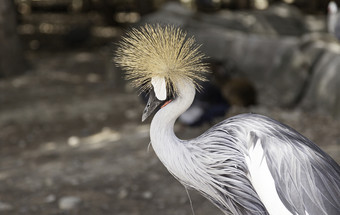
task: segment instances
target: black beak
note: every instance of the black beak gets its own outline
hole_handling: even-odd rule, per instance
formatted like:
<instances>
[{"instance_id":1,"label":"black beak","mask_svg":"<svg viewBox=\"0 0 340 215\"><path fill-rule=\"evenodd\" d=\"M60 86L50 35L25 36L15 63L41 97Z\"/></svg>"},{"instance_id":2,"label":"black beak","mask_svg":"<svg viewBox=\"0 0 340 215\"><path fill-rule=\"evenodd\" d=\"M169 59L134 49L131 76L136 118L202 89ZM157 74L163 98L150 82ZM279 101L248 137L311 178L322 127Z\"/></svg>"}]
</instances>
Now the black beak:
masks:
<instances>
[{"instance_id":1,"label":"black beak","mask_svg":"<svg viewBox=\"0 0 340 215\"><path fill-rule=\"evenodd\" d=\"M148 101L146 106L143 112L142 118L142 122L143 122L154 112L157 107L161 105L164 101L161 101L157 99L153 90L151 90L150 93Z\"/></svg>"}]
</instances>

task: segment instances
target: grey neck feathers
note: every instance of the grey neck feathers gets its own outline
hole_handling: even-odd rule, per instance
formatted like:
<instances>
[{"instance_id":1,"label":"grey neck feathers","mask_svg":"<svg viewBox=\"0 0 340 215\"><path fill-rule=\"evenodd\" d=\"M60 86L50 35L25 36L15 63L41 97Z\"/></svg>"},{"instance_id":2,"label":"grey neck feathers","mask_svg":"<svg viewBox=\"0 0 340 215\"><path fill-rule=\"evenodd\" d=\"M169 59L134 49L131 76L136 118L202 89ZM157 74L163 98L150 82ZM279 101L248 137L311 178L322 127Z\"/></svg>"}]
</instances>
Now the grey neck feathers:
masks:
<instances>
[{"instance_id":1,"label":"grey neck feathers","mask_svg":"<svg viewBox=\"0 0 340 215\"><path fill-rule=\"evenodd\" d=\"M182 141L178 139L174 133L174 124L177 118L184 112L189 108L193 101L195 94L195 88L193 83L188 80L183 79L177 82L178 95L173 101L163 108L158 111L155 115L151 123L150 131L150 135L152 146L160 159L164 164L166 157L163 156L168 156L173 147L181 147L182 144L178 144Z\"/></svg>"}]
</instances>

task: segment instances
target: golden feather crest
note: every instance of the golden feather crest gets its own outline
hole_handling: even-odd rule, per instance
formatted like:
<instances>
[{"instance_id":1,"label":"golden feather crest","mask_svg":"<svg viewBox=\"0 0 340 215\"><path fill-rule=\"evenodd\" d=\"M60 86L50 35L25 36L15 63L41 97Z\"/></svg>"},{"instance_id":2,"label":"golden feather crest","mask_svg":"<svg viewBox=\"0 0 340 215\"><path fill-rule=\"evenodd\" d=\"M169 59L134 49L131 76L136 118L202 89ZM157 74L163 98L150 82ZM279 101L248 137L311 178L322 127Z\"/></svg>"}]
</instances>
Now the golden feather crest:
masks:
<instances>
[{"instance_id":1,"label":"golden feather crest","mask_svg":"<svg viewBox=\"0 0 340 215\"><path fill-rule=\"evenodd\" d=\"M205 74L208 70L206 64L201 61L206 57L199 50L200 45L196 45L193 37L187 37L187 34L180 29L173 26L168 26L162 27L159 25L147 25L138 29L133 29L127 33L118 46L114 60L122 69L126 70L126 79L132 80L132 85L144 91L151 89L151 78L156 77L161 77L165 79L168 91L177 91L175 84L178 79L188 79L192 81L198 89L200 88L199 81L205 81Z\"/></svg>"}]
</instances>

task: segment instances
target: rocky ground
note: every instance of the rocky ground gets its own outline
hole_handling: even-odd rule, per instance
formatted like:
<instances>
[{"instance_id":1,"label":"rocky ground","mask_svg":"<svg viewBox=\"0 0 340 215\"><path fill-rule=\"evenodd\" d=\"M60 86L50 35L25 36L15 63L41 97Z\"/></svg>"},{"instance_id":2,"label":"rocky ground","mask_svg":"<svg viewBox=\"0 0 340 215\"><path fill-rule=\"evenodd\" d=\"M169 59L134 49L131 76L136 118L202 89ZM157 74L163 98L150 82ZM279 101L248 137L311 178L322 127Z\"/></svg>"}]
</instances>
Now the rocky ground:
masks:
<instances>
[{"instance_id":1,"label":"rocky ground","mask_svg":"<svg viewBox=\"0 0 340 215\"><path fill-rule=\"evenodd\" d=\"M32 214L36 215L63 214L102 215L106 214L129 215L150 214L175 215L190 215L192 212L189 199L185 190L163 167L149 145L148 123L141 123L142 104L136 92L129 88L121 78L122 74L114 68L111 62L111 48L101 47L90 51L86 50L53 53L49 52L31 52L27 54L32 70L21 76L0 81L0 214ZM340 123L325 114L314 112L304 112L298 109L288 110L271 107L258 106L250 109L232 108L228 116L243 112L253 112L265 114L281 121L293 127L318 144L340 162ZM194 191L190 191L194 211L196 215L211 214L221 214L218 210ZM177 124L176 128L181 138L188 138L196 136L212 125L210 124L192 128Z\"/></svg>"}]
</instances>

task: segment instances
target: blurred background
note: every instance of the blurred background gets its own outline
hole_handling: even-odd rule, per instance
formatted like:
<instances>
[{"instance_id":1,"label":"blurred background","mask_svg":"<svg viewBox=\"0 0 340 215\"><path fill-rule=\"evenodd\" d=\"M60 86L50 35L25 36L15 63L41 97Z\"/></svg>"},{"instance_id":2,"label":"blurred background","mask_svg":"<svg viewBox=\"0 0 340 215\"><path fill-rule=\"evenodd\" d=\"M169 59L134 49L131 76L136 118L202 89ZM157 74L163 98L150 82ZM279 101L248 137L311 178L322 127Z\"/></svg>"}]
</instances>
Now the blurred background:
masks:
<instances>
[{"instance_id":1,"label":"blurred background","mask_svg":"<svg viewBox=\"0 0 340 215\"><path fill-rule=\"evenodd\" d=\"M116 44L128 29L149 23L171 24L183 28L201 44L201 51L208 56L207 62L211 71L208 83L204 83L205 90L198 94L191 109L181 116L175 128L179 137L184 138L196 137L217 122L238 113L251 112L267 115L289 125L316 143L339 162L340 157L340 16L336 11L328 8L329 0L181 0L177 1L157 0L2 0L0 6L0 214L63 214L102 215L106 214L129 215L149 214L176 215L192 215L189 199L184 188L165 170L149 145L149 121L141 124L141 117L144 106L143 97L123 80L123 71L115 67L113 60ZM194 191L189 191L196 215L211 214L223 214Z\"/></svg>"}]
</instances>

